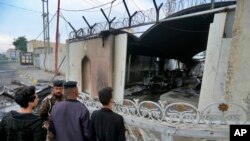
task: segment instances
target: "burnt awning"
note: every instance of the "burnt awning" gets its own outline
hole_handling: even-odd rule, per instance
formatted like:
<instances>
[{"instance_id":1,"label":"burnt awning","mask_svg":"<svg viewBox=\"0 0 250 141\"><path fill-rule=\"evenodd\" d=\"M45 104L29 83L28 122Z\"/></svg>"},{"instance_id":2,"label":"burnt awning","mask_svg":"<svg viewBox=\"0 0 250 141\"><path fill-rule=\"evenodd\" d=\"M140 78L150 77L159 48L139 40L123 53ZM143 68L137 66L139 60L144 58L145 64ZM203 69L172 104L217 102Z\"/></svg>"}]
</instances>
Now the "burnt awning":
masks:
<instances>
[{"instance_id":1,"label":"burnt awning","mask_svg":"<svg viewBox=\"0 0 250 141\"><path fill-rule=\"evenodd\" d=\"M214 13L207 13L205 14L199 15L189 17L166 21L162 21L154 25L150 28L141 36L139 40L129 43L129 52L137 55L154 56L168 58L176 59L181 61L185 63L192 63L192 57L198 53L206 50L209 28L210 25L213 21ZM167 18L188 14L208 10L210 9L211 4L205 4L207 5L202 5L183 10ZM221 2L215 4L215 8L222 7L230 5L235 4L235 2Z\"/></svg>"}]
</instances>

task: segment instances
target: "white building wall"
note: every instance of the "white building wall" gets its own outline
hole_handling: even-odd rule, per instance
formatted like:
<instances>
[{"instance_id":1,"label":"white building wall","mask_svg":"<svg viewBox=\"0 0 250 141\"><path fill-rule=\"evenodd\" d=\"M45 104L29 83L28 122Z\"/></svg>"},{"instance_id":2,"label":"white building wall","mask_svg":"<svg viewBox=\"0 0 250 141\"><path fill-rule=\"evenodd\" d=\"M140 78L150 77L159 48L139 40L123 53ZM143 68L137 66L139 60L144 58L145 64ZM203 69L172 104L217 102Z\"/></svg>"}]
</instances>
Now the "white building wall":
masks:
<instances>
[{"instance_id":1,"label":"white building wall","mask_svg":"<svg viewBox=\"0 0 250 141\"><path fill-rule=\"evenodd\" d=\"M27 52L34 52L34 49L38 47L43 47L44 46L44 42L43 41L35 40L30 40L32 41L28 41L27 44Z\"/></svg>"},{"instance_id":2,"label":"white building wall","mask_svg":"<svg viewBox=\"0 0 250 141\"><path fill-rule=\"evenodd\" d=\"M228 57L226 52L229 51L230 45L230 39L224 40L223 41L223 36L226 18L227 16L227 12L223 13L215 14L213 23L210 24L209 34L207 47L206 54L205 66L204 69L202 85L201 90L199 103L198 105L199 109L201 109L205 106L211 103L216 102L223 101L224 89L225 79L225 75L227 71L227 67Z\"/></svg>"},{"instance_id":3,"label":"white building wall","mask_svg":"<svg viewBox=\"0 0 250 141\"><path fill-rule=\"evenodd\" d=\"M86 54L85 49L86 51L85 43L87 42L82 41L81 42L77 42L71 43L68 45L67 59L68 62L66 63L68 64L67 69L67 81L73 80L78 82L78 86L81 91L81 75L82 77L81 70L81 65L82 59L85 55Z\"/></svg>"},{"instance_id":4,"label":"white building wall","mask_svg":"<svg viewBox=\"0 0 250 141\"><path fill-rule=\"evenodd\" d=\"M67 61L68 61L67 65L67 80L73 80L78 82L79 90L83 91L82 83L88 83L89 88L88 88L87 92L91 94L92 97L97 97L97 94L99 90L103 88L108 86L113 87L113 82L112 84L113 78L113 52L114 36L112 35L103 40L102 38L98 38L86 40L70 43L68 44ZM86 56L89 60L90 70L89 74L85 74L87 72L82 72L83 70L82 61ZM90 75L90 79L89 82L86 82L85 78L82 77L86 75Z\"/></svg>"},{"instance_id":5,"label":"white building wall","mask_svg":"<svg viewBox=\"0 0 250 141\"><path fill-rule=\"evenodd\" d=\"M54 72L55 70L55 48L52 49L54 49L52 53L48 54L46 54L46 57L44 53L40 54L39 57L39 62L40 60L39 64L40 64L39 68L49 71L50 71ZM61 68L60 66L59 71L59 72L63 74L66 74L66 60L65 58L63 62L63 59L66 55L66 47L64 46L59 46L58 53L58 68L62 62ZM45 61L45 66L44 64Z\"/></svg>"},{"instance_id":6,"label":"white building wall","mask_svg":"<svg viewBox=\"0 0 250 141\"><path fill-rule=\"evenodd\" d=\"M250 42L250 28L249 30L250 20L249 16L250 10L250 0L242 0L237 2L237 4L235 20L233 25L233 29L232 38L223 38L224 31L225 27L225 23L226 13L216 14L213 22L210 27L207 49L206 59L204 72L199 104L198 108L203 109L205 105L215 102L231 102L236 103L248 109L249 109L245 99L250 98L250 74L249 76L250 69L250 65L249 56L250 50L249 46ZM250 103L250 99L248 99L249 104Z\"/></svg>"},{"instance_id":7,"label":"white building wall","mask_svg":"<svg viewBox=\"0 0 250 141\"><path fill-rule=\"evenodd\" d=\"M250 1L248 0L239 0L241 1L237 1L236 16L235 22L233 26L233 34L232 45L230 49L229 60L229 65L227 69L228 70L227 74L226 89L226 94L225 98L227 101L231 101L239 104L245 107L247 107L247 105L244 99L248 96L250 99L250 63L249 59L250 47L249 48L250 40L250 27L249 29L250 21L249 15L250 11Z\"/></svg>"},{"instance_id":8,"label":"white building wall","mask_svg":"<svg viewBox=\"0 0 250 141\"><path fill-rule=\"evenodd\" d=\"M88 92L93 97L97 97L98 91L103 88L109 86L113 88L113 96L115 101L122 101L124 97L125 74L127 45L127 34L121 34L115 36L111 35L103 39L99 38L92 39L69 43L67 49L67 73L66 77L67 81L72 80L77 81L79 90L83 91L82 84L83 86L83 78L86 72L82 72L82 62L85 57L89 58L90 70L90 74L90 78L89 82L90 90L88 88Z\"/></svg>"},{"instance_id":9,"label":"white building wall","mask_svg":"<svg viewBox=\"0 0 250 141\"><path fill-rule=\"evenodd\" d=\"M34 56L34 62L35 62L34 66L36 66L47 71L55 72L55 48L56 44L54 43L50 43L50 47L52 50L50 53L45 55L44 43L45 42L36 40L32 40L27 43L27 51L35 53L35 49L39 49L41 51L36 52L36 54L39 54L39 58L35 58ZM60 66L59 71L62 74L66 74L66 58L63 62L63 59L66 55L66 49L65 44L59 44L58 51L58 68L62 62L61 68Z\"/></svg>"},{"instance_id":10,"label":"white building wall","mask_svg":"<svg viewBox=\"0 0 250 141\"><path fill-rule=\"evenodd\" d=\"M127 34L120 34L115 37L114 57L114 73L113 77L114 81L113 88L114 92L114 99L118 102L122 102L124 96L125 80L126 66L127 46Z\"/></svg>"},{"instance_id":11,"label":"white building wall","mask_svg":"<svg viewBox=\"0 0 250 141\"><path fill-rule=\"evenodd\" d=\"M65 75L66 75L66 46L61 46L63 47L59 47L58 52L58 64L59 72Z\"/></svg>"}]
</instances>

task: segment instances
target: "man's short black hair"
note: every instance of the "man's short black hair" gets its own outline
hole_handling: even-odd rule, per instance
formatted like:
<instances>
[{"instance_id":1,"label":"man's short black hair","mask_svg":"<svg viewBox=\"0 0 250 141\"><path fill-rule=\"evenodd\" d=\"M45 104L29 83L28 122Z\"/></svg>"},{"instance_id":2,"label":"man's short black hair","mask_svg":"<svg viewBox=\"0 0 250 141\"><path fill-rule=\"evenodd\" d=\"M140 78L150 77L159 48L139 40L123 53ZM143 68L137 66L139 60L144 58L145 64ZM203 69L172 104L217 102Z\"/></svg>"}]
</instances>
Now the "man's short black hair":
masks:
<instances>
[{"instance_id":1,"label":"man's short black hair","mask_svg":"<svg viewBox=\"0 0 250 141\"><path fill-rule=\"evenodd\" d=\"M112 98L112 93L113 89L111 87L107 87L105 88L104 88L98 92L99 100L103 105L108 105L110 101Z\"/></svg>"},{"instance_id":2,"label":"man's short black hair","mask_svg":"<svg viewBox=\"0 0 250 141\"><path fill-rule=\"evenodd\" d=\"M26 108L28 107L28 103L31 102L33 102L34 101L36 97L35 92L35 87L33 86L23 86L25 87L18 88L16 91L15 96L14 98L16 103L20 105L21 107Z\"/></svg>"}]
</instances>

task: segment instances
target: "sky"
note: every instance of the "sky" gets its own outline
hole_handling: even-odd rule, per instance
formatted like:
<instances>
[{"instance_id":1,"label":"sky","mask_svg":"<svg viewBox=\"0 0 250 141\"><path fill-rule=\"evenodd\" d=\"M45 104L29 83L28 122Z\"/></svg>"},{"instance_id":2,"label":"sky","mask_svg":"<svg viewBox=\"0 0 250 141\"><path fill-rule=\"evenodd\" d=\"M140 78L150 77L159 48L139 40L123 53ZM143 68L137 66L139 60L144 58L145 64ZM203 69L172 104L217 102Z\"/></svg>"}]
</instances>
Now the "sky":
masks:
<instances>
[{"instance_id":1,"label":"sky","mask_svg":"<svg viewBox=\"0 0 250 141\"><path fill-rule=\"evenodd\" d=\"M17 37L24 36L29 40L27 41L36 39L39 40L43 40L43 34L39 35L42 31L43 27L42 12L42 0L0 0L0 53L6 52L7 48L14 48L12 43ZM82 28L87 26L82 17L85 16L88 21L91 25L97 23L106 21L99 8L88 10L89 11L72 12L61 10L61 14L65 17L65 19L71 23L74 27L76 29ZM93 7L107 3L114 0L62 0L60 5L61 9L80 10ZM131 14L137 10L147 10L154 7L153 0L126 0ZM110 19L113 17L119 18L122 17L128 17L124 6L121 0L115 0L113 4L112 9L110 15ZM60 42L65 43L66 39L68 39L69 32L72 31L68 24L61 18L60 19L59 29L60 33ZM56 12L57 8L57 0L49 0L49 19L51 19ZM56 20L56 15L51 22L50 27L50 36L51 42L55 42ZM110 4L102 7L108 16ZM155 0L158 4L167 0Z\"/></svg>"}]
</instances>

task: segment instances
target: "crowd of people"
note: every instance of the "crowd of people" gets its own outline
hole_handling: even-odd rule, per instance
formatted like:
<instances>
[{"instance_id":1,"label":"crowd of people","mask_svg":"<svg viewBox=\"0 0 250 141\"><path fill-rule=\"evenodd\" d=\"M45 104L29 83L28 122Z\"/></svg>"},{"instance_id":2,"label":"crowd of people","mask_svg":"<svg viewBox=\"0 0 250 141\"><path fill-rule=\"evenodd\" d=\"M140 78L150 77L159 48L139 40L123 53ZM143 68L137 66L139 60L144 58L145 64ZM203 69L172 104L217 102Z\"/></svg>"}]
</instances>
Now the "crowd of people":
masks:
<instances>
[{"instance_id":1,"label":"crowd of people","mask_svg":"<svg viewBox=\"0 0 250 141\"><path fill-rule=\"evenodd\" d=\"M25 86L18 89L14 97L15 101L21 107L16 111L10 111L3 117L0 123L0 141L126 141L124 121L122 116L112 111L112 106L113 100L112 95L113 91L111 87L102 88L98 93L98 97L103 106L100 110L96 110L91 114L84 104L78 101L77 98L79 93L78 91L77 82L73 81L65 82L61 80L57 80L53 82L53 88L51 94L44 99L39 109L39 114L37 115L32 112L37 107L39 98L36 94L34 86Z\"/></svg>"}]
</instances>

